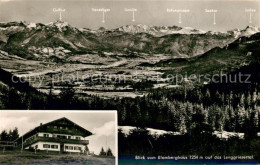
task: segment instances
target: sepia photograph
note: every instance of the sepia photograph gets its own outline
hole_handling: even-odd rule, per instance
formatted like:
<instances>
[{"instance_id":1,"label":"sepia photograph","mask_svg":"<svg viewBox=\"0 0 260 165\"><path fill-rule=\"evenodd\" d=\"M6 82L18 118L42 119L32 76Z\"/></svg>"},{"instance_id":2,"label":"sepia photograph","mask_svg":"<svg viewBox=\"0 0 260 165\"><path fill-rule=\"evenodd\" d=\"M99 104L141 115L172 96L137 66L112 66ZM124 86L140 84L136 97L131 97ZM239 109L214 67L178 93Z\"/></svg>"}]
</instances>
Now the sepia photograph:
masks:
<instances>
[{"instance_id":1,"label":"sepia photograph","mask_svg":"<svg viewBox=\"0 0 260 165\"><path fill-rule=\"evenodd\" d=\"M57 164L89 164L117 164L164 164L260 164L260 0L91 0L0 0L0 128L2 133L0 137L0 156L3 163L25 161L29 164L52 164L46 160L52 160ZM105 111L116 110L118 116L109 123ZM114 140L114 130L117 134L118 144ZM13 150L20 156L8 155ZM95 110L96 116L91 110ZM28 157L23 155L28 153Z\"/></svg>"},{"instance_id":2,"label":"sepia photograph","mask_svg":"<svg viewBox=\"0 0 260 165\"><path fill-rule=\"evenodd\" d=\"M36 111L0 111L0 164L48 164L103 164L112 165L116 164L117 154L117 115L116 111Z\"/></svg>"}]
</instances>

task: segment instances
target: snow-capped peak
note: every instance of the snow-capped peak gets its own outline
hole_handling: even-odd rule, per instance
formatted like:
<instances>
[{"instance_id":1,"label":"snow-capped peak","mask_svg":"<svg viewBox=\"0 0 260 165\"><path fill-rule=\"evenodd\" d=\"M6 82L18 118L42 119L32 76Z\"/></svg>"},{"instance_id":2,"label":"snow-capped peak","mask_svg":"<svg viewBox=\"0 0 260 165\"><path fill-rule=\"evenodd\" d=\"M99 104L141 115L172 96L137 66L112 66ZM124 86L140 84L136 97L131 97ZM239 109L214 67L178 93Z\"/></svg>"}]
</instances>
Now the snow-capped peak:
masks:
<instances>
[{"instance_id":1,"label":"snow-capped peak","mask_svg":"<svg viewBox=\"0 0 260 165\"><path fill-rule=\"evenodd\" d=\"M247 26L244 30L240 31L245 35L243 36L250 36L256 33L260 32L260 29L258 27L252 26Z\"/></svg>"},{"instance_id":2,"label":"snow-capped peak","mask_svg":"<svg viewBox=\"0 0 260 165\"><path fill-rule=\"evenodd\" d=\"M138 33L146 33L157 36L161 36L171 34L201 34L206 33L205 31L194 29L195 28L185 27L183 28L175 26L151 26L139 24L137 25L129 25L123 26L115 30L117 30L123 32L135 34Z\"/></svg>"},{"instance_id":3,"label":"snow-capped peak","mask_svg":"<svg viewBox=\"0 0 260 165\"><path fill-rule=\"evenodd\" d=\"M62 31L65 27L66 28L71 26L67 23L69 22L57 21L55 22L51 22L48 24L47 25L47 26L54 27L58 28L60 30L58 31Z\"/></svg>"},{"instance_id":4,"label":"snow-capped peak","mask_svg":"<svg viewBox=\"0 0 260 165\"><path fill-rule=\"evenodd\" d=\"M36 28L37 24L36 26L36 23L31 23L27 25L27 28Z\"/></svg>"},{"instance_id":5,"label":"snow-capped peak","mask_svg":"<svg viewBox=\"0 0 260 165\"><path fill-rule=\"evenodd\" d=\"M123 26L117 29L120 31L121 31L129 33L137 33L146 32L151 29L149 28L151 27L146 26L148 25L144 25L138 24L140 25L129 25Z\"/></svg>"},{"instance_id":6,"label":"snow-capped peak","mask_svg":"<svg viewBox=\"0 0 260 165\"><path fill-rule=\"evenodd\" d=\"M227 32L230 34L234 36L234 38L238 38L244 36L248 37L256 33L260 32L260 28L253 26L247 26L246 28L242 30L240 29L235 29Z\"/></svg>"}]
</instances>

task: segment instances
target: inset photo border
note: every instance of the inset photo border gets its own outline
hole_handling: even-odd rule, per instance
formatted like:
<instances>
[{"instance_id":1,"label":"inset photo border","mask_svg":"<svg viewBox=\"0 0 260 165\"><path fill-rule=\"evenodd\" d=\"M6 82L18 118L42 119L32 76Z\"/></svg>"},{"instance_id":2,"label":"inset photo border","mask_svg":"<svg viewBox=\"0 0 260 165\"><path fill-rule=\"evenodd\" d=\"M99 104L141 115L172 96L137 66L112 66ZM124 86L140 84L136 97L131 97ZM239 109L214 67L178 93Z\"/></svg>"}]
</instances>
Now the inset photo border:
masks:
<instances>
[{"instance_id":1,"label":"inset photo border","mask_svg":"<svg viewBox=\"0 0 260 165\"><path fill-rule=\"evenodd\" d=\"M118 164L117 122L117 111L113 110L105 111L94 110L96 111L84 110L65 110L37 110L33 111L23 110L0 110L0 164L19 164L23 162L26 164L78 164L106 164L110 165Z\"/></svg>"}]
</instances>

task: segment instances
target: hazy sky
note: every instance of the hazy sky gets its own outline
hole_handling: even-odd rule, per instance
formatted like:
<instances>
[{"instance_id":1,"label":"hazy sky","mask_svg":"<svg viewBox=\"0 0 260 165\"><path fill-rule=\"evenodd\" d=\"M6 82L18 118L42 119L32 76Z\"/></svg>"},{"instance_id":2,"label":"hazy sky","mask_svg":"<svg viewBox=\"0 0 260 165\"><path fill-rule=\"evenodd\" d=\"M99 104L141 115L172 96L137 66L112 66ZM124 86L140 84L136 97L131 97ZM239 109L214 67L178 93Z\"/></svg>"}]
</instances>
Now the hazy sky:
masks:
<instances>
[{"instance_id":1,"label":"hazy sky","mask_svg":"<svg viewBox=\"0 0 260 165\"><path fill-rule=\"evenodd\" d=\"M25 0L18 0L14 1L6 0L0 0L0 22L19 21L36 22L47 23L52 22L58 19L59 14L53 12L53 8L63 8L67 10L63 15L64 20L77 27L85 27L95 29L100 27L113 28L119 27L123 25L132 24L161 25L165 25L169 26L176 25L187 27L193 27L198 29L207 30L224 31L236 28L245 28L249 23L249 13L244 12L246 8L256 9L256 13L252 13L252 25L259 26L260 15L259 14L259 1L228 1L220 0L216 1L210 0L206 1L191 0L187 1L179 0L142 0L144 1L118 0L111 1L105 0L97 0L93 1L87 0L58 0L54 1L40 0L35 0L31 1ZM167 13L166 8L173 9L189 9L191 12L182 14L182 24L177 23L179 18L178 13ZM102 12L93 12L91 8L107 8L112 11L105 13L105 23L102 23ZM138 10L135 14L136 21L132 23L132 13L123 11L126 8L135 8ZM213 25L213 13L205 13L205 9L215 9L219 11L216 14L216 25Z\"/></svg>"},{"instance_id":2,"label":"hazy sky","mask_svg":"<svg viewBox=\"0 0 260 165\"><path fill-rule=\"evenodd\" d=\"M115 140L117 131L115 127L116 127L116 118L115 113L103 112L75 111L69 111L71 112L65 111L6 111L0 110L0 133L3 130L8 130L13 129L17 127L20 135L21 135L40 125L40 123L46 123L60 118L65 117L79 125L95 134L86 138L90 141L88 146L90 150L95 152L95 154L99 154L101 147L106 147L106 137L107 139L107 146L111 147L111 148L115 155L115 150L116 144Z\"/></svg>"}]
</instances>

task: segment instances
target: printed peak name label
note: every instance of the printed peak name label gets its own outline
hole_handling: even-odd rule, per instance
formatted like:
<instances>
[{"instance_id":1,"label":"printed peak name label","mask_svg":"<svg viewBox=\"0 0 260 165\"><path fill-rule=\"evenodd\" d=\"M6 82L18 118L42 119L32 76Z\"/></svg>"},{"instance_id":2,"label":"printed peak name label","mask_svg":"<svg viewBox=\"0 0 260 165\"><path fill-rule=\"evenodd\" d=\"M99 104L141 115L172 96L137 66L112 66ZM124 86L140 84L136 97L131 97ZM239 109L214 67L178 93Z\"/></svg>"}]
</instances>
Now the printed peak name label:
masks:
<instances>
[{"instance_id":1,"label":"printed peak name label","mask_svg":"<svg viewBox=\"0 0 260 165\"><path fill-rule=\"evenodd\" d=\"M168 12L179 13L187 13L191 11L188 9L170 9L168 7L166 11Z\"/></svg>"},{"instance_id":2,"label":"printed peak name label","mask_svg":"<svg viewBox=\"0 0 260 165\"><path fill-rule=\"evenodd\" d=\"M256 9L248 8L250 9L245 9L245 12L256 12Z\"/></svg>"},{"instance_id":3,"label":"printed peak name label","mask_svg":"<svg viewBox=\"0 0 260 165\"><path fill-rule=\"evenodd\" d=\"M127 12L136 12L138 10L135 8L125 8L124 11Z\"/></svg>"},{"instance_id":4,"label":"printed peak name label","mask_svg":"<svg viewBox=\"0 0 260 165\"><path fill-rule=\"evenodd\" d=\"M205 9L205 12L208 13L215 13L219 11L215 9L214 9Z\"/></svg>"},{"instance_id":5,"label":"printed peak name label","mask_svg":"<svg viewBox=\"0 0 260 165\"><path fill-rule=\"evenodd\" d=\"M92 8L92 11L95 12L110 12L110 9L104 8Z\"/></svg>"},{"instance_id":6,"label":"printed peak name label","mask_svg":"<svg viewBox=\"0 0 260 165\"><path fill-rule=\"evenodd\" d=\"M66 10L65 9L57 8L53 8L53 12L65 12Z\"/></svg>"}]
</instances>

